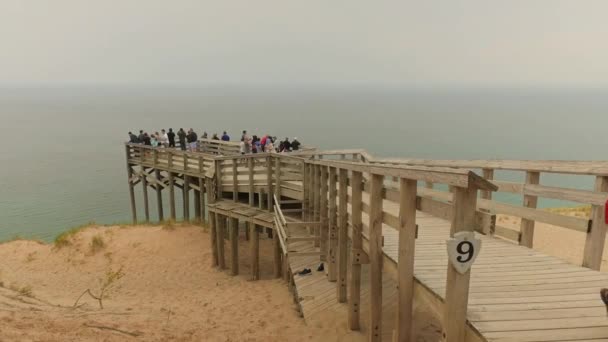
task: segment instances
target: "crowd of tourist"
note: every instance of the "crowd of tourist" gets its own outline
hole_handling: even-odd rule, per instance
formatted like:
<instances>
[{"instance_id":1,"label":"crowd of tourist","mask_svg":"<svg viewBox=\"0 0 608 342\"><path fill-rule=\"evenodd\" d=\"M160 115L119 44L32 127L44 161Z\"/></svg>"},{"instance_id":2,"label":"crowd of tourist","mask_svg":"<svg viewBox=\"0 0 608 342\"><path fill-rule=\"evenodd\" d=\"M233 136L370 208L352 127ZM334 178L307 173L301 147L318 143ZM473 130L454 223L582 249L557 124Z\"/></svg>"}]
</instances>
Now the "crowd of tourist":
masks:
<instances>
[{"instance_id":1,"label":"crowd of tourist","mask_svg":"<svg viewBox=\"0 0 608 342\"><path fill-rule=\"evenodd\" d=\"M199 138L196 132L191 128L186 132L182 127L176 133L170 127L168 131L162 130L150 134L140 129L139 136L129 131L129 142L131 143L163 148L181 148L182 150L197 151L198 149ZM269 152L277 152L282 153L300 150L301 144L296 137L291 141L287 137L279 142L276 136L271 136L267 134L261 137L254 135L250 136L245 129L240 137L240 153L243 154ZM227 142L232 140L225 130L220 138L217 133L212 134L211 140L219 140ZM207 132L204 132L200 139L209 139Z\"/></svg>"}]
</instances>

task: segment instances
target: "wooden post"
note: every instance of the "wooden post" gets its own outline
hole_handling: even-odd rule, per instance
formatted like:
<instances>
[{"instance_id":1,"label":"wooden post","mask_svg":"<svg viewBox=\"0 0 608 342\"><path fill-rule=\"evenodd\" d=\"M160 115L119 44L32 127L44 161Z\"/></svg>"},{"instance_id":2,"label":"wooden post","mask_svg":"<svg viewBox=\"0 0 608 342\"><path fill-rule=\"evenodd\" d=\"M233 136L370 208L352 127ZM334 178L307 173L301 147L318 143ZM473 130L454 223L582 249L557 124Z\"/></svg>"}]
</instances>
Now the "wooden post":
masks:
<instances>
[{"instance_id":1,"label":"wooden post","mask_svg":"<svg viewBox=\"0 0 608 342\"><path fill-rule=\"evenodd\" d=\"M339 172L338 207L338 249L337 258L338 264L337 287L337 294L338 302L344 303L347 299L347 262L348 234L347 188L348 176L348 170L340 168Z\"/></svg>"},{"instance_id":2,"label":"wooden post","mask_svg":"<svg viewBox=\"0 0 608 342\"><path fill-rule=\"evenodd\" d=\"M274 274L275 278L280 278L281 276L282 263L281 262L281 248L278 234L273 234L272 239L273 237L273 244L274 266Z\"/></svg>"},{"instance_id":3,"label":"wooden post","mask_svg":"<svg viewBox=\"0 0 608 342\"><path fill-rule=\"evenodd\" d=\"M531 248L533 247L534 229L535 221L523 218L522 217L520 230L521 232L521 238L520 245L522 245ZM539 184L540 180L540 173L528 171L526 174L526 184ZM537 196L524 195L523 206L529 208L537 208Z\"/></svg>"},{"instance_id":4,"label":"wooden post","mask_svg":"<svg viewBox=\"0 0 608 342\"><path fill-rule=\"evenodd\" d=\"M267 207L268 211L273 211L273 195L272 197L273 191L273 177L272 162L272 158L273 157L269 156L266 158L267 174Z\"/></svg>"},{"instance_id":5,"label":"wooden post","mask_svg":"<svg viewBox=\"0 0 608 342\"><path fill-rule=\"evenodd\" d=\"M446 292L443 319L443 341L454 342L465 342L465 336L470 276L471 270L461 275L448 260L448 268L446 284ZM453 213L450 236L453 237L455 233L463 231L474 231L474 220L476 208L477 196L477 189L473 188L468 189L454 186Z\"/></svg>"},{"instance_id":6,"label":"wooden post","mask_svg":"<svg viewBox=\"0 0 608 342\"><path fill-rule=\"evenodd\" d=\"M194 197L194 214L195 220L196 222L200 222L201 210L200 211L201 206L200 199L200 190L193 189Z\"/></svg>"},{"instance_id":7,"label":"wooden post","mask_svg":"<svg viewBox=\"0 0 608 342\"><path fill-rule=\"evenodd\" d=\"M223 196L222 181L222 168L221 166L222 160L215 160L216 173L215 178L216 176L216 185L217 191L216 200L222 200Z\"/></svg>"},{"instance_id":8,"label":"wooden post","mask_svg":"<svg viewBox=\"0 0 608 342\"><path fill-rule=\"evenodd\" d=\"M141 179L143 188L144 206L145 218L146 222L150 222L149 208L148 195L148 187L147 174L144 167L142 165L142 170Z\"/></svg>"},{"instance_id":9,"label":"wooden post","mask_svg":"<svg viewBox=\"0 0 608 342\"><path fill-rule=\"evenodd\" d=\"M328 263L328 280L332 282L337 281L337 252L338 246L337 211L336 202L337 196L336 175L337 171L335 167L329 167L329 173L328 177L329 185L328 187L329 191L328 216L328 232L329 236L328 253L329 262Z\"/></svg>"},{"instance_id":10,"label":"wooden post","mask_svg":"<svg viewBox=\"0 0 608 342\"><path fill-rule=\"evenodd\" d=\"M302 173L303 177L302 184L303 193L302 210L302 220L305 222L310 222L309 215L309 210L310 192L308 172L308 168L307 164L303 162L302 165ZM309 232L310 234L310 227L307 227Z\"/></svg>"},{"instance_id":11,"label":"wooden post","mask_svg":"<svg viewBox=\"0 0 608 342\"><path fill-rule=\"evenodd\" d=\"M380 342L382 337L382 271L383 261L382 238L383 201L382 197L384 176L371 173L370 200L369 227L369 247L370 269L370 336L369 340Z\"/></svg>"},{"instance_id":12,"label":"wooden post","mask_svg":"<svg viewBox=\"0 0 608 342\"><path fill-rule=\"evenodd\" d=\"M205 208L205 195L204 197L205 191L205 183L203 178L199 178L199 189L200 187L199 196L199 201L200 210L199 208L200 216L200 220L201 224L205 222L205 215L206 217Z\"/></svg>"},{"instance_id":13,"label":"wooden post","mask_svg":"<svg viewBox=\"0 0 608 342\"><path fill-rule=\"evenodd\" d=\"M320 202L319 206L320 212L320 237L321 261L327 261L329 252L329 240L328 217L328 172L326 166L320 166ZM329 271L329 267L327 267L327 271Z\"/></svg>"},{"instance_id":14,"label":"wooden post","mask_svg":"<svg viewBox=\"0 0 608 342\"><path fill-rule=\"evenodd\" d=\"M254 184L254 161L253 157L249 157L248 160L248 167L249 175L248 173L249 179L249 205L253 207L254 205L254 195L255 191Z\"/></svg>"},{"instance_id":15,"label":"wooden post","mask_svg":"<svg viewBox=\"0 0 608 342\"><path fill-rule=\"evenodd\" d=\"M175 221L176 219L176 214L175 193L175 183L174 176L173 172L169 171L169 192L170 210L170 214L171 220Z\"/></svg>"},{"instance_id":16,"label":"wooden post","mask_svg":"<svg viewBox=\"0 0 608 342\"><path fill-rule=\"evenodd\" d=\"M218 258L218 266L222 269L226 268L225 262L224 247L224 241L225 221L225 217L217 212L215 216L216 218L216 238Z\"/></svg>"},{"instance_id":17,"label":"wooden post","mask_svg":"<svg viewBox=\"0 0 608 342\"><path fill-rule=\"evenodd\" d=\"M259 265L259 233L255 224L251 222L248 222L250 233L250 245L251 251L250 249L251 257L251 280L259 280L260 276Z\"/></svg>"},{"instance_id":18,"label":"wooden post","mask_svg":"<svg viewBox=\"0 0 608 342\"><path fill-rule=\"evenodd\" d=\"M131 211L132 215L132 220L133 224L137 224L137 219L136 204L135 197L134 188L132 180L133 174L134 174L132 166L129 162L130 154L130 146L126 144L126 159L128 178L129 191Z\"/></svg>"},{"instance_id":19,"label":"wooden post","mask_svg":"<svg viewBox=\"0 0 608 342\"><path fill-rule=\"evenodd\" d=\"M600 270L607 229L604 206L593 204L590 217L592 222L590 231L587 233L582 266L598 271ZM608 177L602 176L597 176L595 182L594 191L599 192L608 192Z\"/></svg>"},{"instance_id":20,"label":"wooden post","mask_svg":"<svg viewBox=\"0 0 608 342\"><path fill-rule=\"evenodd\" d=\"M184 221L189 221L189 214L190 206L189 197L190 199L189 192L189 176L184 174L183 177L184 177L183 188L183 209Z\"/></svg>"},{"instance_id":21,"label":"wooden post","mask_svg":"<svg viewBox=\"0 0 608 342\"><path fill-rule=\"evenodd\" d=\"M233 199L236 203L238 200L238 174L237 159L235 158L236 159L232 159L232 165L233 181L232 179L233 187Z\"/></svg>"},{"instance_id":22,"label":"wooden post","mask_svg":"<svg viewBox=\"0 0 608 342\"><path fill-rule=\"evenodd\" d=\"M319 222L320 220L320 165L312 165L313 171L313 180L312 184L313 194L313 222ZM320 237L320 232L321 230L320 225L316 225L312 228L314 228L314 237ZM319 247L321 242L317 239L314 243L314 247Z\"/></svg>"},{"instance_id":23,"label":"wooden post","mask_svg":"<svg viewBox=\"0 0 608 342\"><path fill-rule=\"evenodd\" d=\"M163 206L162 195L161 190L162 192L161 181L161 173L159 169L155 169L156 183L156 188L157 206L158 218L159 222L164 221Z\"/></svg>"},{"instance_id":24,"label":"wooden post","mask_svg":"<svg viewBox=\"0 0 608 342\"><path fill-rule=\"evenodd\" d=\"M492 181L494 177L494 170L492 169L491 169L486 168L482 169L483 178L487 180ZM480 196L482 199L486 199L491 200L492 198L492 191L486 190L482 190Z\"/></svg>"},{"instance_id":25,"label":"wooden post","mask_svg":"<svg viewBox=\"0 0 608 342\"><path fill-rule=\"evenodd\" d=\"M230 218L230 232L231 254L231 275L239 275L239 258L238 256L239 222L237 218Z\"/></svg>"},{"instance_id":26,"label":"wooden post","mask_svg":"<svg viewBox=\"0 0 608 342\"><path fill-rule=\"evenodd\" d=\"M414 263L416 231L416 209L417 181L400 178L400 185L399 235L398 256L398 290L397 337L398 342L409 342L412 333L414 284Z\"/></svg>"},{"instance_id":27,"label":"wooden post","mask_svg":"<svg viewBox=\"0 0 608 342\"><path fill-rule=\"evenodd\" d=\"M361 274L361 267L360 258L363 252L362 237L362 173L357 171L353 171L351 179L351 213L352 235L351 274L349 290L350 294L349 299L349 326L351 330L359 330L360 324L360 296Z\"/></svg>"},{"instance_id":28,"label":"wooden post","mask_svg":"<svg viewBox=\"0 0 608 342\"><path fill-rule=\"evenodd\" d=\"M209 211L210 241L212 252L212 265L215 266L219 265L218 262L218 257L217 244L218 244L216 240L217 236L216 221L216 215L213 211ZM215 200L214 196L213 196L212 192L208 192L208 203L213 204ZM211 178L206 178L205 183L206 181L207 189L212 189L211 182L212 182Z\"/></svg>"},{"instance_id":29,"label":"wooden post","mask_svg":"<svg viewBox=\"0 0 608 342\"><path fill-rule=\"evenodd\" d=\"M275 203L276 206L277 204L280 208L281 194L281 161L280 157L275 157L275 170L274 168L275 182L274 193L279 203Z\"/></svg>"}]
</instances>

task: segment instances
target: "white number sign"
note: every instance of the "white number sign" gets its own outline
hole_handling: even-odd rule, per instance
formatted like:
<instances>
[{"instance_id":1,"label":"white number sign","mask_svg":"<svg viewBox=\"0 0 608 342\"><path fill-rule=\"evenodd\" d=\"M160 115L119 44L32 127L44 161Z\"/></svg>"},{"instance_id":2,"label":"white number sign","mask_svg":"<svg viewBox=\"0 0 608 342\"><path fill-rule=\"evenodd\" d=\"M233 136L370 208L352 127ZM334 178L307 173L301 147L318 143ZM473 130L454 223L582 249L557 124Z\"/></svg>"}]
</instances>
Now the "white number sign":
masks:
<instances>
[{"instance_id":1,"label":"white number sign","mask_svg":"<svg viewBox=\"0 0 608 342\"><path fill-rule=\"evenodd\" d=\"M480 251L481 245L481 240L475 237L475 233L468 231L464 231L454 234L454 237L447 240L447 249L450 262L457 271L462 274L466 273L471 267Z\"/></svg>"}]
</instances>

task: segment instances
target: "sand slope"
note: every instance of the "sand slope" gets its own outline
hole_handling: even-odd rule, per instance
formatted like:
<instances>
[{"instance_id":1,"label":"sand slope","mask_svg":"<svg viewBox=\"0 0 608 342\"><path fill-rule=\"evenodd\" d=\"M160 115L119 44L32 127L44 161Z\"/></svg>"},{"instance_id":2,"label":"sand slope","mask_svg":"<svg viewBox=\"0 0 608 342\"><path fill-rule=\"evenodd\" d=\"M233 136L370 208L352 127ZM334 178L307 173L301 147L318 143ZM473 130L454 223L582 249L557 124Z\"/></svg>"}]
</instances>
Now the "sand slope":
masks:
<instances>
[{"instance_id":1,"label":"sand slope","mask_svg":"<svg viewBox=\"0 0 608 342\"><path fill-rule=\"evenodd\" d=\"M343 324L337 327L330 323L316 325L314 329L309 328L298 315L287 287L281 280L271 279L272 265L270 240L261 239L261 259L262 281L248 281L249 268L245 257L241 258L241 276L233 277L210 266L210 251L207 233L201 227L179 227L169 230L158 227L97 228L93 227L80 232L72 238L72 245L57 249L52 246L31 241L15 241L0 245L0 337L0 341L123 341L128 340L165 341L299 341L352 340ZM99 278L103 279L108 270L117 271L121 266L125 276L117 281L109 297L103 301L104 309L99 308L97 301L86 296L79 302L83 305L75 309L71 307L79 295L89 287L95 294L99 289ZM105 246L93 253L91 242L95 235L103 239Z\"/></svg>"}]
</instances>

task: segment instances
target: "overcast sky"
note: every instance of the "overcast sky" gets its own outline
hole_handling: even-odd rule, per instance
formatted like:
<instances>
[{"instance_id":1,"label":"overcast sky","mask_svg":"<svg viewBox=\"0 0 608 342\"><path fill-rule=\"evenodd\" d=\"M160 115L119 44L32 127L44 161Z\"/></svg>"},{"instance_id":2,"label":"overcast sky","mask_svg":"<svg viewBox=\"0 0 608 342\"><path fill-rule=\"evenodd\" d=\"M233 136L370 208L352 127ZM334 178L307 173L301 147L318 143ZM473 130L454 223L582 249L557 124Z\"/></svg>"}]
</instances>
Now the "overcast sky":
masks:
<instances>
[{"instance_id":1,"label":"overcast sky","mask_svg":"<svg viewBox=\"0 0 608 342\"><path fill-rule=\"evenodd\" d=\"M417 1L353 0L241 0L0 0L0 83L62 83L67 82L106 83L376 83L571 86L608 86L608 0L421 0Z\"/></svg>"}]
</instances>

